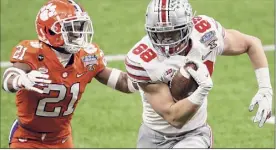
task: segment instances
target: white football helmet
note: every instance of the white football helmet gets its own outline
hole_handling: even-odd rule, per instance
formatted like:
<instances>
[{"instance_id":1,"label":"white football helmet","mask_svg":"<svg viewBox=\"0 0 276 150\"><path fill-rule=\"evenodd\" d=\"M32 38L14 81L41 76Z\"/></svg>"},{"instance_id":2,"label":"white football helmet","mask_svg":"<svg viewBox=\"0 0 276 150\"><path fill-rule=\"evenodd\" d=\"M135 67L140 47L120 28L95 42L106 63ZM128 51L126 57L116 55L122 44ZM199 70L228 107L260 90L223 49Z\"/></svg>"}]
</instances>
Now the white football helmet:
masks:
<instances>
[{"instance_id":1,"label":"white football helmet","mask_svg":"<svg viewBox=\"0 0 276 150\"><path fill-rule=\"evenodd\" d=\"M193 19L193 14L191 5L189 4L187 0L152 0L149 4L147 10L146 17L146 21L145 28L150 39L153 45L159 53L168 57L174 55L178 54L184 50L188 46L189 42L189 36L191 33L193 28L192 17Z\"/></svg>"}]
</instances>

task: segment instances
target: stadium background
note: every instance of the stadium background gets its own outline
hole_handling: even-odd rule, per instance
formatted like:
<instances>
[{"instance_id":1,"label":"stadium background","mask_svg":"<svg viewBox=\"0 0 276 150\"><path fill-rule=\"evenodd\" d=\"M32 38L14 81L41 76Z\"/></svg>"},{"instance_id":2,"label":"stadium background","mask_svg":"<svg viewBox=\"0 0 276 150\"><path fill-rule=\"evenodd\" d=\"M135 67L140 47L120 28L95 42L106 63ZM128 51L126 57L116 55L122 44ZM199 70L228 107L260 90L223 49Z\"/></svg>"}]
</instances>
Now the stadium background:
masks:
<instances>
[{"instance_id":1,"label":"stadium background","mask_svg":"<svg viewBox=\"0 0 276 150\"><path fill-rule=\"evenodd\" d=\"M222 57L218 58L213 77L214 83L214 87L209 97L208 112L208 122L212 127L214 134L214 148L270 148L274 147L274 129L272 124L267 124L262 128L252 123L251 118L255 113L248 112L248 107L251 100L257 90L255 75L247 55L235 57ZM72 123L73 129L74 143L77 148L134 148L135 146L138 129L141 123L141 117L142 107L140 97L138 93L130 95L122 94L93 81L86 89L85 93L75 112ZM106 55L126 54L131 47L145 34L144 29L144 14L149 0L76 0L82 4L92 17L95 31L94 40L104 51ZM204 14L213 17L218 21L226 28L233 28L258 37L262 40L264 45L274 44L274 5L273 0L190 0L194 10L199 14ZM36 38L34 23L36 15L39 9L46 0L1 0L1 61L8 61L11 50L20 40ZM14 99L15 95L6 93L1 88L1 148L8 148L8 138L10 127L15 117L16 112ZM274 83L274 52L270 51L265 53L268 58L272 83ZM125 70L123 61L111 61L107 66L119 68ZM3 72L3 68L1 68L1 76Z\"/></svg>"}]
</instances>

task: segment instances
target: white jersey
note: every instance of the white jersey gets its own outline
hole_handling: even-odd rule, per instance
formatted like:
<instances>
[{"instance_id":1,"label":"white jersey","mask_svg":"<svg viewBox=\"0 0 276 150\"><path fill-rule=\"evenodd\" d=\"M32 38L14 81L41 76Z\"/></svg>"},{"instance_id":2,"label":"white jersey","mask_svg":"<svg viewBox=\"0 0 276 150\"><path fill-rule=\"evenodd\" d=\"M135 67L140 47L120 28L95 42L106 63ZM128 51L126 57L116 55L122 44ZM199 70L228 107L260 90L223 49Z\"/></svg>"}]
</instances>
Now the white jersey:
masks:
<instances>
[{"instance_id":1,"label":"white jersey","mask_svg":"<svg viewBox=\"0 0 276 150\"><path fill-rule=\"evenodd\" d=\"M158 83L162 82L167 84L171 79L173 73L183 66L185 61L186 57L193 57L195 59L203 61L206 65L211 75L212 74L214 67L216 56L222 53L224 45L224 31L221 25L212 18L205 16L198 16L193 18L194 27L190 36L192 43L191 48L187 55L188 56L182 56L178 55L167 58L163 56L158 54L158 53L153 46L148 36L143 37L128 53L125 61L126 67L127 72L130 79L134 82L139 82ZM143 90L140 89L140 93L142 98L143 106L143 123L152 129L163 133L172 134L179 133L191 130L201 126L206 123L207 117L207 99L205 101L197 112L190 121L185 124L180 130L172 126L158 114L154 110L148 102L148 101L144 94Z\"/></svg>"}]
</instances>

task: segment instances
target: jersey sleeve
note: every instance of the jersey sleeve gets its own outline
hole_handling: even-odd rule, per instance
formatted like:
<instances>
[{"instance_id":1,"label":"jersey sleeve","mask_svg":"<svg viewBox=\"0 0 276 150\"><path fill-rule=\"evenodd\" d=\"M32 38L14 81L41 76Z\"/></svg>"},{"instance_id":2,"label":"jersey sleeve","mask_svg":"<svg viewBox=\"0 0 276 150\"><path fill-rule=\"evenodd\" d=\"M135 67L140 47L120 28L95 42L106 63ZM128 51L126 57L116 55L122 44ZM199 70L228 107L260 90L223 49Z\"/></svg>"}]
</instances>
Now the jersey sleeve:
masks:
<instances>
[{"instance_id":1,"label":"jersey sleeve","mask_svg":"<svg viewBox=\"0 0 276 150\"><path fill-rule=\"evenodd\" d=\"M25 40L27 41L22 41L12 49L12 52L10 58L10 62L13 63L23 63L27 64L33 69L35 69L37 67L37 63L38 59L37 60L38 54L38 49L31 45L34 45L35 44L33 41L33 44L29 41ZM38 43L37 41L36 43Z\"/></svg>"},{"instance_id":2,"label":"jersey sleeve","mask_svg":"<svg viewBox=\"0 0 276 150\"><path fill-rule=\"evenodd\" d=\"M132 82L141 82L146 83L151 82L151 79L147 72L142 66L141 64L130 59L128 55L125 59L125 67L126 65L127 74L129 78Z\"/></svg>"},{"instance_id":3,"label":"jersey sleeve","mask_svg":"<svg viewBox=\"0 0 276 150\"><path fill-rule=\"evenodd\" d=\"M225 30L223 26L217 21L213 18L211 18L211 20L213 23L215 25L218 38L218 43L219 41L220 46L217 51L217 55L221 55L224 49L224 44Z\"/></svg>"},{"instance_id":4,"label":"jersey sleeve","mask_svg":"<svg viewBox=\"0 0 276 150\"><path fill-rule=\"evenodd\" d=\"M134 55L133 52L132 52L135 47L137 47L138 44L136 44L128 53L125 59L125 65L127 73L127 74L129 78L132 82L139 82L146 83L151 82L151 79L148 73L140 61L139 57L138 56L140 55Z\"/></svg>"},{"instance_id":5,"label":"jersey sleeve","mask_svg":"<svg viewBox=\"0 0 276 150\"><path fill-rule=\"evenodd\" d=\"M159 81L159 77L158 79L159 73L159 69L158 69L160 64L158 60L158 56L157 53L152 45L150 40L148 36L144 36L140 41L136 43L128 53L125 59L125 65L126 69L129 79L133 82L154 83L158 83Z\"/></svg>"},{"instance_id":6,"label":"jersey sleeve","mask_svg":"<svg viewBox=\"0 0 276 150\"><path fill-rule=\"evenodd\" d=\"M224 48L224 41L225 31L221 24L213 18L208 16L203 15L199 15L199 16L193 18L194 24L195 35L196 39L198 39L200 43L198 44L202 44L206 47L212 51L214 51L215 56L223 54L222 53Z\"/></svg>"},{"instance_id":7,"label":"jersey sleeve","mask_svg":"<svg viewBox=\"0 0 276 150\"><path fill-rule=\"evenodd\" d=\"M96 54L98 57L98 64L96 68L96 73L98 73L102 71L102 70L106 68L107 64L107 62L105 58L103 50L99 49L98 50Z\"/></svg>"}]
</instances>

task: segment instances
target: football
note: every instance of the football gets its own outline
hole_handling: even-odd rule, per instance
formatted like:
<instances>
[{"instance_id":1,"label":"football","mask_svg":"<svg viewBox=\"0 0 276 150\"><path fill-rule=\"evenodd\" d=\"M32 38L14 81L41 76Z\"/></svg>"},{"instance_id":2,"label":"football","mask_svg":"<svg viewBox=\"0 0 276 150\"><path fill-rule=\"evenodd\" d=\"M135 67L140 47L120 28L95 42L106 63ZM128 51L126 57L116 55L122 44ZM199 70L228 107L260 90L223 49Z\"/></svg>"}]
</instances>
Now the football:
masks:
<instances>
[{"instance_id":1,"label":"football","mask_svg":"<svg viewBox=\"0 0 276 150\"><path fill-rule=\"evenodd\" d=\"M184 71L185 76L184 76L180 73L180 69L176 72L173 78L170 83L170 91L175 101L178 101L187 97L190 95L197 89L198 85L196 82L190 75L186 70L187 67L191 67L192 69L197 70L197 66L193 63L187 63L184 67L183 71Z\"/></svg>"}]
</instances>

